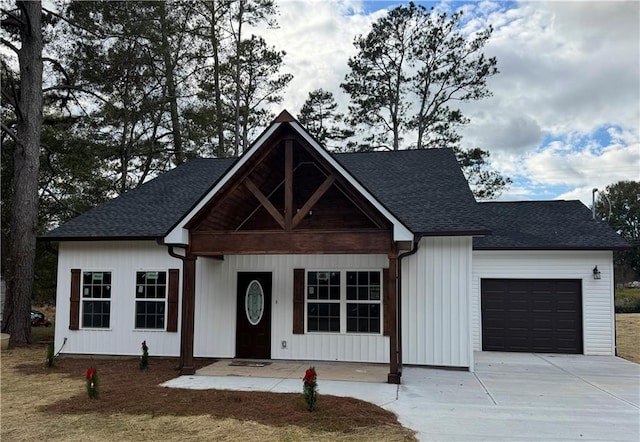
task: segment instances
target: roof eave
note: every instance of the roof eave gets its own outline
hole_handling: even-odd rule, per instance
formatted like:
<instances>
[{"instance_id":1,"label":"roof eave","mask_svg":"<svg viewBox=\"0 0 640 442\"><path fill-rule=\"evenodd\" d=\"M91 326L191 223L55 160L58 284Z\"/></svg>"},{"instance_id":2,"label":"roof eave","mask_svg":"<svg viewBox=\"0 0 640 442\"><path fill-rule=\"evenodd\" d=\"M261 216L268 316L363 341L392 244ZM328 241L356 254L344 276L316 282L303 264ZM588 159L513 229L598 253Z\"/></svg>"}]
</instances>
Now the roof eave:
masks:
<instances>
[{"instance_id":1,"label":"roof eave","mask_svg":"<svg viewBox=\"0 0 640 442\"><path fill-rule=\"evenodd\" d=\"M604 246L600 247L564 246L544 246L528 247L506 246L503 247L495 246L480 247L474 246L472 250L485 251L564 251L621 251L630 249L630 246Z\"/></svg>"},{"instance_id":2,"label":"roof eave","mask_svg":"<svg viewBox=\"0 0 640 442\"><path fill-rule=\"evenodd\" d=\"M121 235L117 236L41 236L37 237L37 241L54 242L75 242L98 241L157 241L162 238L162 235L144 236L126 236Z\"/></svg>"},{"instance_id":3,"label":"roof eave","mask_svg":"<svg viewBox=\"0 0 640 442\"><path fill-rule=\"evenodd\" d=\"M415 236L422 237L432 237L455 236L465 236L482 237L491 235L493 231L486 229L475 229L471 230L463 230L441 231L433 231L417 232Z\"/></svg>"}]
</instances>

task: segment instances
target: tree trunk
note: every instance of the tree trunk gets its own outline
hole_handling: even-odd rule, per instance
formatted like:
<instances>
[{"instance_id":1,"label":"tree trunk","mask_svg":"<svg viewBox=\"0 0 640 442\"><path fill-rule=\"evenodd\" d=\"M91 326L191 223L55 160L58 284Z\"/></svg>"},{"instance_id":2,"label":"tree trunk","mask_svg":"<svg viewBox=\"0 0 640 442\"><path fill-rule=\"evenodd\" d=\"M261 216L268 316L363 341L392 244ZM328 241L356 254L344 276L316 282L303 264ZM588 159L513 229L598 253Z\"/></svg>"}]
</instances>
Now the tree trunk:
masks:
<instances>
[{"instance_id":1,"label":"tree trunk","mask_svg":"<svg viewBox=\"0 0 640 442\"><path fill-rule=\"evenodd\" d=\"M165 75L170 111L175 160L177 165L183 163L185 159L182 138L181 129L178 110L176 86L174 75L174 64L171 55L171 49L168 40L167 15L163 0L160 4L160 16L161 28L162 48L165 71Z\"/></svg>"},{"instance_id":2,"label":"tree trunk","mask_svg":"<svg viewBox=\"0 0 640 442\"><path fill-rule=\"evenodd\" d=\"M20 95L17 112L19 119L16 132L17 137L14 160L13 196L6 281L7 286L6 299L3 320L3 332L11 334L10 341L12 345L28 344L31 340L30 313L33 282L37 229L40 138L42 126L42 73L43 69L42 52L43 47L41 21L42 10L40 1L21 1L16 4L20 9L23 22L20 35L21 47L18 52L20 72Z\"/></svg>"},{"instance_id":3,"label":"tree trunk","mask_svg":"<svg viewBox=\"0 0 640 442\"><path fill-rule=\"evenodd\" d=\"M211 14L211 41L213 53L214 65L214 88L216 112L216 130L218 139L217 154L218 158L226 157L224 130L221 87L220 80L220 70L219 47L220 45L217 33L218 23L218 16L216 13L216 2L214 1L209 2Z\"/></svg>"},{"instance_id":4,"label":"tree trunk","mask_svg":"<svg viewBox=\"0 0 640 442\"><path fill-rule=\"evenodd\" d=\"M240 84L241 64L240 59L243 18L244 12L245 0L239 0L238 27L236 38L236 62L234 79L235 83L235 128L234 139L235 155L238 156L242 155L240 140L240 101L241 95Z\"/></svg>"}]
</instances>

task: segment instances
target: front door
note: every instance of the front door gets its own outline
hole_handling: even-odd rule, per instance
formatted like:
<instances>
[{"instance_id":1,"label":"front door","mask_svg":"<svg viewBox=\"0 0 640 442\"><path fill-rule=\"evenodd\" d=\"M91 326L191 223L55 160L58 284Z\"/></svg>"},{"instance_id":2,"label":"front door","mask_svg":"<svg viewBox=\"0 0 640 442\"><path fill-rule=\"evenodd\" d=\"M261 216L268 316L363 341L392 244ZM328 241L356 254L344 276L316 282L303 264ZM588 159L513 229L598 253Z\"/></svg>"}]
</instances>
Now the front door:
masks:
<instances>
[{"instance_id":1,"label":"front door","mask_svg":"<svg viewBox=\"0 0 640 442\"><path fill-rule=\"evenodd\" d=\"M271 304L272 274L268 272L238 272L237 283L237 312L236 345L236 358L270 359L271 339Z\"/></svg>"}]
</instances>

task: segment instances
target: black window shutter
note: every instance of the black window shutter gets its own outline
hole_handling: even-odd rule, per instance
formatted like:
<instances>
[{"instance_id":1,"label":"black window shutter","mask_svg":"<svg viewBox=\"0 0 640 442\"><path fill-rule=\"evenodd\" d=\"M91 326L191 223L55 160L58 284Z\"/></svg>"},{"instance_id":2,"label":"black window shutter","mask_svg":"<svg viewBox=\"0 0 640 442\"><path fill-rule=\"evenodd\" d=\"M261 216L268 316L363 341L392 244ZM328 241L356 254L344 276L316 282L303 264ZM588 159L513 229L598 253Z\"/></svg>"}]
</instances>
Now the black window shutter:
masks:
<instances>
[{"instance_id":1,"label":"black window shutter","mask_svg":"<svg viewBox=\"0 0 640 442\"><path fill-rule=\"evenodd\" d=\"M168 317L167 322L167 332L177 332L178 324L178 303L179 281L179 269L169 269L168 290L168 302L167 313Z\"/></svg>"},{"instance_id":2,"label":"black window shutter","mask_svg":"<svg viewBox=\"0 0 640 442\"><path fill-rule=\"evenodd\" d=\"M305 289L304 285L305 281L305 269L294 269L293 299L294 304L293 307L293 334L304 334L304 297Z\"/></svg>"},{"instance_id":3,"label":"black window shutter","mask_svg":"<svg viewBox=\"0 0 640 442\"><path fill-rule=\"evenodd\" d=\"M69 330L78 330L79 328L80 305L81 277L81 269L71 269L70 306Z\"/></svg>"}]
</instances>

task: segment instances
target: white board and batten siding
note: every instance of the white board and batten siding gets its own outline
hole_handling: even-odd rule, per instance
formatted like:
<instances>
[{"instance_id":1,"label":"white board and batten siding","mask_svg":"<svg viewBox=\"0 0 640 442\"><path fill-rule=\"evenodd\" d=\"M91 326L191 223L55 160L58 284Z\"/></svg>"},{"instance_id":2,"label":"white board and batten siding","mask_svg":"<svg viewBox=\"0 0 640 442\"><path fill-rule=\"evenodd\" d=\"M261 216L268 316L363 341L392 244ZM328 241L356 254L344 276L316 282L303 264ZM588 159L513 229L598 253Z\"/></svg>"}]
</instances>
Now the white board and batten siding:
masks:
<instances>
[{"instance_id":1,"label":"white board and batten siding","mask_svg":"<svg viewBox=\"0 0 640 442\"><path fill-rule=\"evenodd\" d=\"M237 255L225 256L223 260L198 258L197 266L194 355L228 358L234 357L235 347L237 300L237 272L272 272L271 333L271 359L342 361L389 363L389 338L380 334L358 334L318 333L293 334L293 270L298 269L325 271L336 270L381 270L388 267L387 255ZM281 344L286 341L286 348Z\"/></svg>"},{"instance_id":2,"label":"white board and batten siding","mask_svg":"<svg viewBox=\"0 0 640 442\"><path fill-rule=\"evenodd\" d=\"M416 253L402 259L401 290L403 364L423 365L467 368L473 371L473 352L471 346L470 313L472 254L472 237L431 237L421 239Z\"/></svg>"},{"instance_id":3,"label":"white board and batten siding","mask_svg":"<svg viewBox=\"0 0 640 442\"><path fill-rule=\"evenodd\" d=\"M387 255L248 255L244 256L227 256L222 260L199 257L196 262L196 276L194 356L231 358L235 356L235 348L238 272L272 272L271 339L271 359L320 360L389 363L389 338L381 334L293 333L293 270L300 267L309 270L381 270L388 267ZM167 248L150 241L117 241L113 242L61 242L59 249L55 345L57 351L68 338L62 353L79 354L133 355L141 354L141 341L146 340L153 356L179 356L180 332L167 332L163 330L136 330L134 326L136 271L163 271L173 268L180 269L180 293L182 277L182 262L168 254ZM69 330L71 270L78 268L85 271L110 271L112 275L110 329L91 329Z\"/></svg>"},{"instance_id":4,"label":"white board and batten siding","mask_svg":"<svg viewBox=\"0 0 640 442\"><path fill-rule=\"evenodd\" d=\"M580 279L582 283L583 345L585 355L615 355L615 318L613 294L614 287L612 251L473 251L472 311L473 347L477 352L482 350L481 321L481 278L510 279ZM597 280L593 279L593 270L596 264L601 273L601 279Z\"/></svg>"},{"instance_id":5,"label":"white board and batten siding","mask_svg":"<svg viewBox=\"0 0 640 442\"><path fill-rule=\"evenodd\" d=\"M179 352L180 334L161 330L135 330L135 305L136 271L167 271L171 268L179 269L182 276L182 262L168 254L167 247L157 245L154 241L96 241L94 242L61 242L59 246L55 333L55 345L56 351L62 347L65 336L67 340L62 352L74 354L141 355L141 341L146 340L152 356L177 356ZM81 269L81 271L110 271L112 276L110 316L110 329L83 329L81 318L79 330L69 330L71 269Z\"/></svg>"}]
</instances>

